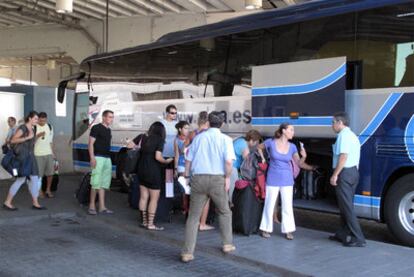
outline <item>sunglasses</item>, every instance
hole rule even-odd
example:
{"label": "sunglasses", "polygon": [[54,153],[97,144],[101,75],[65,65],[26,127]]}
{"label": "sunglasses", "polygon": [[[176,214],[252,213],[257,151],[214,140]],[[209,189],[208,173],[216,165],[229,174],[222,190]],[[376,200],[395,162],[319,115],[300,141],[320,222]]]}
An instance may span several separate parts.
{"label": "sunglasses", "polygon": [[169,112],[169,114],[174,115],[178,114],[176,113],[178,112]]}

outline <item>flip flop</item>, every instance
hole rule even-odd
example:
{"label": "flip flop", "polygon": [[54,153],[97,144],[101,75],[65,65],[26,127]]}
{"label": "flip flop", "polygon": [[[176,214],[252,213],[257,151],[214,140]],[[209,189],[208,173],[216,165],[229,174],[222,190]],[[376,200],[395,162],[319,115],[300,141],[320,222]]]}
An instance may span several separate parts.
{"label": "flip flop", "polygon": [[203,227],[200,226],[199,229],[199,231],[208,231],[216,229],[215,228],[215,227],[208,225],[207,225]]}
{"label": "flip flop", "polygon": [[101,214],[113,214],[114,212],[108,209],[105,209],[99,212]]}

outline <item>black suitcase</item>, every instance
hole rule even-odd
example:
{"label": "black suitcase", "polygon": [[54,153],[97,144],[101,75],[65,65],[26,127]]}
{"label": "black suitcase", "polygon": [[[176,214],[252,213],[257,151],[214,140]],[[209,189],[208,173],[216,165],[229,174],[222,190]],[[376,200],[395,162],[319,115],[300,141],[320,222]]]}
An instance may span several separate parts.
{"label": "black suitcase", "polygon": [[263,210],[263,203],[257,198],[252,185],[247,187],[243,189],[235,189],[233,195],[233,230],[234,232],[243,234],[247,236],[254,233],[258,232]]}
{"label": "black suitcase", "polygon": [[82,179],[82,180],[79,186],[75,193],[75,196],[78,201],[80,205],[88,205],[90,200],[90,196],[91,186],[90,182],[91,178],[91,173],[86,173]]}
{"label": "black suitcase", "polygon": [[134,175],[130,184],[128,198],[128,202],[130,207],[134,209],[139,209],[140,190],[138,179],[139,178],[135,175]]}
{"label": "black suitcase", "polygon": [[[58,174],[54,174],[53,177],[51,187],[51,191],[53,192],[57,191],[57,189],[59,182],[59,176]],[[46,192],[47,184],[47,178],[45,175],[42,179],[42,188],[41,188],[43,192]]]}
{"label": "black suitcase", "polygon": [[165,196],[165,192],[163,193],[161,189],[161,192],[157,207],[157,209],[155,219],[156,222],[166,222],[171,223],[172,221],[173,207],[173,198],[166,198]]}

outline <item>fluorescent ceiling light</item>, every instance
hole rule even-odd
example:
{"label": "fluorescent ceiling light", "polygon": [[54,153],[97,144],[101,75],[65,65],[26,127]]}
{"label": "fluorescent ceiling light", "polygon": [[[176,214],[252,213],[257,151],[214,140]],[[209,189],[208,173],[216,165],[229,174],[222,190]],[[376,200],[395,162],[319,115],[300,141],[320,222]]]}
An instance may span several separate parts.
{"label": "fluorescent ceiling light", "polygon": [[57,13],[72,13],[73,9],[73,0],[56,0],[56,5],[55,9]]}
{"label": "fluorescent ceiling light", "polygon": [[245,0],[245,9],[251,10],[258,9],[262,8],[262,0]]}

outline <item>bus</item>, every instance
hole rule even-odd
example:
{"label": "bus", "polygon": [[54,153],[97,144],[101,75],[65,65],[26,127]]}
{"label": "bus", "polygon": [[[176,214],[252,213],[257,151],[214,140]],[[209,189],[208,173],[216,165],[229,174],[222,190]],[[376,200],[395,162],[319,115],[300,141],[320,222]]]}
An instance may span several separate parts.
{"label": "bus", "polygon": [[[88,57],[81,64],[81,73],[61,82],[59,86],[58,101],[63,99],[66,85],[76,84],[73,132],[73,157],[75,170],[89,170],[87,143],[89,126],[100,121],[100,113],[106,109],[114,110],[112,157],[117,177],[122,177],[121,166],[117,167],[118,156],[124,149],[125,141],[145,131],[151,123],[163,118],[166,105],[173,104],[177,106],[179,119],[188,121],[195,127],[197,115],[200,111],[220,110],[226,118],[223,131],[233,137],[241,136],[252,128],[258,129],[265,137],[271,137],[281,121],[288,121],[295,126],[295,137],[306,145],[309,162],[319,165],[328,177],[321,181],[313,197],[295,197],[294,203],[296,207],[329,212],[338,212],[329,179],[335,135],[330,128],[331,114],[341,108],[351,115],[351,127],[359,137],[361,143],[360,182],[353,202],[358,216],[386,223],[394,236],[405,245],[414,246],[414,16],[414,2],[410,0],[331,0],[326,1],[313,1],[285,8],[270,10],[165,35],[153,43]],[[343,88],[332,94],[314,93],[279,95],[273,86],[269,93],[260,84],[269,80],[282,86],[293,84],[305,67],[306,74],[315,76],[313,85],[320,84],[319,90],[325,89],[322,83],[336,76]]]}

